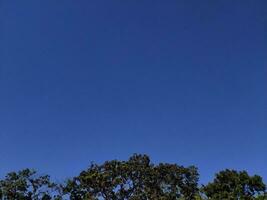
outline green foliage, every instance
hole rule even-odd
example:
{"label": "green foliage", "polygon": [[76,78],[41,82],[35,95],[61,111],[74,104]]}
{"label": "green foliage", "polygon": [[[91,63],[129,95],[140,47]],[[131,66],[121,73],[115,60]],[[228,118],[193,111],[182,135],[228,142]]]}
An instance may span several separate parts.
{"label": "green foliage", "polygon": [[68,183],[65,189],[66,192],[70,193],[72,199],[120,199],[138,200],[147,199],[172,200],[183,198],[186,200],[192,200],[197,192],[198,173],[195,167],[186,168],[175,164],[165,164],[153,165],[150,161],[149,157],[145,155],[134,155],[127,161],[112,161],[106,162],[102,165],[92,165],[88,170],[84,171],[78,176]]}
{"label": "green foliage", "polygon": [[152,163],[147,155],[141,155],[135,154],[126,161],[111,160],[113,161],[107,161],[101,165],[93,164],[86,170],[82,171],[79,175],[67,181],[64,185],[60,185],[53,183],[48,175],[39,175],[33,170],[27,169],[16,172],[8,173],[0,183],[0,200],[267,200],[266,187],[261,177],[256,175],[251,176],[245,171],[237,171],[227,169],[216,174],[214,180],[205,186],[199,187],[198,183],[199,175],[197,170],[194,166],[186,167],[180,166],[176,164],[160,163],[156,165]]}
{"label": "green foliage", "polygon": [[249,176],[247,172],[243,171],[239,172],[234,170],[228,170],[219,172],[216,176],[213,182],[203,187],[204,194],[210,199],[217,200],[246,200],[263,199],[267,197],[263,195],[265,194],[266,188],[265,184],[263,182],[261,177],[256,175],[254,176]]}
{"label": "green foliage", "polygon": [[[56,188],[56,184],[50,182],[50,179],[48,175],[40,176],[36,176],[36,171],[28,169],[26,169],[18,172],[18,173],[14,172],[8,173],[5,178],[5,179],[0,181],[0,198],[4,200],[44,200],[59,199],[55,193]],[[54,193],[54,195],[51,194]]]}

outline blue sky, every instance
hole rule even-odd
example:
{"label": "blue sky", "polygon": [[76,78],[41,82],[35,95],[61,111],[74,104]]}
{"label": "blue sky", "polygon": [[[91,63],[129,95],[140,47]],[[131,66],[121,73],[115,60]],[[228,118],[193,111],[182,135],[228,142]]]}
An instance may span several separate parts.
{"label": "blue sky", "polygon": [[261,0],[212,1],[208,0],[133,1],[117,0],[73,1],[0,0],[1,21],[0,44],[0,175],[13,170],[29,167],[62,179],[76,174],[87,167],[91,161],[99,162],[112,159],[126,159],[133,153],[148,153],[154,162],[173,162],[183,165],[195,165],[199,167],[202,182],[210,180],[217,171],[226,168],[244,169],[267,178],[266,168],[267,164],[267,42],[267,1]]}

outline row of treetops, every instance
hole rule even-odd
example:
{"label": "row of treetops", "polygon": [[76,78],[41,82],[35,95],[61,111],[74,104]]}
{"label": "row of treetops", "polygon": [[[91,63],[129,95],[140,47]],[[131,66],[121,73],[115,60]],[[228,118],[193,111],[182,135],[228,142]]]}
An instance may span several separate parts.
{"label": "row of treetops", "polygon": [[0,182],[0,199],[3,200],[91,200],[255,200],[267,200],[266,187],[261,177],[257,175],[250,176],[246,171],[226,170],[217,173],[213,181],[205,185],[199,185],[199,174],[197,168],[193,166],[185,167],[176,164],[162,163],[156,165],[152,163],[147,155],[141,155],[135,154],[126,161],[119,161],[117,160],[107,161],[101,165],[93,164],[86,170],[82,171],[79,175],[68,180],[63,183],[54,183],[48,175],[38,175],[35,170],[26,169],[16,172],[8,173]]}

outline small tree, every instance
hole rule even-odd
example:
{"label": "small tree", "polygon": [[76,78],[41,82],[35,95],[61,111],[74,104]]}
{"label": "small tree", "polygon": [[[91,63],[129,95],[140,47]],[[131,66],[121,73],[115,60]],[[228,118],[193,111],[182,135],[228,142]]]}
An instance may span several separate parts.
{"label": "small tree", "polygon": [[50,181],[50,177],[48,175],[40,176],[36,175],[36,171],[28,169],[25,169],[18,172],[12,172],[7,174],[5,178],[5,179],[0,181],[0,198],[4,200],[46,200],[57,199],[59,200],[60,198],[57,192],[57,185],[53,183]]}
{"label": "small tree", "polygon": [[237,172],[239,171],[231,170],[227,169],[216,174],[214,181],[203,187],[204,194],[210,199],[217,200],[246,200],[263,199],[267,199],[264,195],[266,188],[265,184],[263,182],[261,177],[256,175],[250,177],[246,171]]}

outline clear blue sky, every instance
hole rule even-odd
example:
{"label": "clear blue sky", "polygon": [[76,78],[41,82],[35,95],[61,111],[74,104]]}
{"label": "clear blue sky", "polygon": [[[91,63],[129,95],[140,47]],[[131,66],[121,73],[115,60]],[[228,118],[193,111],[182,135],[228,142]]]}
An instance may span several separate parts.
{"label": "clear blue sky", "polygon": [[167,1],[151,0],[142,1],[122,0],[69,1],[40,0],[0,0],[0,17],[1,21],[0,46],[0,174],[26,167],[35,168],[44,173],[48,173],[59,179],[74,175],[89,165],[91,161],[100,162],[111,159],[126,159],[133,153],[148,153],[154,162],[173,162],[184,165],[195,165],[199,167],[202,181],[210,180],[214,173],[225,168],[244,169],[267,178],[267,25],[267,0],[237,0],[233,1],[193,0],[171,0]]}

